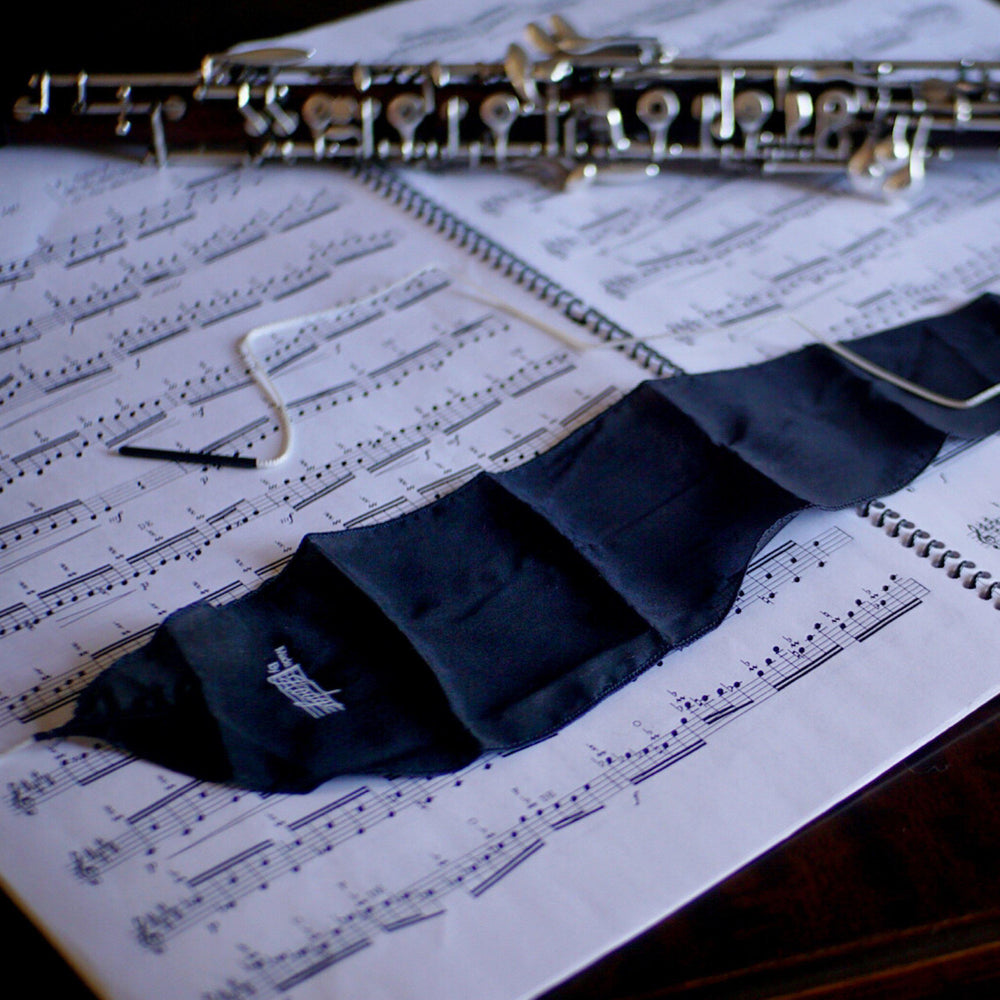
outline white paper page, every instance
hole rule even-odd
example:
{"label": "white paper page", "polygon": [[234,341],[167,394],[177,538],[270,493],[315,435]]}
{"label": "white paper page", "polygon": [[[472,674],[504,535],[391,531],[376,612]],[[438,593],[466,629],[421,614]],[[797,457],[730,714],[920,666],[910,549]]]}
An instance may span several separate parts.
{"label": "white paper page", "polygon": [[[409,171],[409,181],[453,209],[535,267],[587,293],[589,301],[691,372],[757,361],[809,341],[809,328],[829,338],[849,338],[952,307],[996,285],[1000,267],[996,237],[1000,167],[991,159],[928,164],[926,183],[899,199],[855,193],[844,179],[831,175],[766,180],[723,171],[700,173],[666,167],[655,180],[626,184],[599,184],[563,193],[514,174]],[[1000,7],[977,0],[916,5],[902,0],[873,4],[853,0],[791,5],[778,0],[751,5],[726,1],[710,4],[668,3],[622,7],[579,2],[565,11],[583,35],[628,32],[661,37],[685,55],[724,58],[998,58]],[[520,23],[542,16],[516,9],[497,26],[491,9],[483,38],[470,38],[458,25],[424,39],[413,23],[431,19],[427,7],[400,7],[398,20],[410,30],[401,52],[412,58],[453,57],[467,44],[476,55],[500,57],[508,41],[520,41]],[[307,35],[322,55],[341,56],[353,35]],[[794,316],[804,327],[774,320]]]}
{"label": "white paper page", "polygon": [[[67,704],[98,664],[118,655],[169,611],[208,594],[231,601],[275,571],[307,531],[349,527],[398,515],[455,488],[484,468],[503,468],[533,456],[612,403],[644,376],[642,368],[506,280],[397,207],[340,172],[319,169],[260,171],[203,166],[159,171],[94,157],[8,151],[3,160],[15,211],[5,270],[20,277],[3,285],[4,397],[0,414],[4,445],[0,637],[9,651],[1,685],[8,712],[0,741],[10,747],[36,728],[35,713],[56,698]],[[123,458],[115,453],[122,444],[267,457],[281,450],[276,418],[238,360],[236,342],[248,329],[289,321],[254,347],[289,407],[297,433],[293,457],[273,470],[251,472]],[[63,203],[62,216],[35,241],[18,232],[28,204]],[[71,644],[84,672],[65,677],[50,643]],[[484,284],[507,303],[506,311],[480,301]],[[353,299],[356,304],[324,319],[309,315]],[[518,309],[552,329],[543,329],[512,314]],[[586,336],[601,350],[573,349]]]}
{"label": "white paper page", "polygon": [[[533,22],[545,25],[550,14],[560,15],[585,37],[642,36],[658,38],[684,58],[728,58],[734,55],[749,58],[882,58],[888,52],[895,58],[993,58],[992,38],[980,32],[992,25],[989,0],[944,0],[914,4],[896,0],[885,0],[874,7],[859,0],[767,0],[750,6],[734,0],[658,0],[622,2],[613,6],[589,0],[577,0],[494,4],[480,0],[463,5],[461,12],[444,9],[438,0],[407,0],[365,14],[283,36],[279,41],[311,50],[314,61],[350,64],[358,60],[374,62],[463,62],[501,59],[510,43],[526,45],[525,26]],[[237,51],[260,46],[261,40],[234,46]]]}
{"label": "white paper page", "polygon": [[994,595],[992,585],[995,580],[990,574],[1000,563],[1000,486],[996,471],[1000,454],[1000,437],[993,436],[981,442],[950,441],[935,460],[915,482],[883,500],[872,519],[881,519],[887,531],[927,553],[926,558],[938,561],[947,558],[948,570],[959,574],[965,585],[990,601],[1000,601],[1000,595]]}
{"label": "white paper page", "polygon": [[[261,796],[219,788],[75,743],[14,748],[1,759],[0,876],[98,989],[110,997],[257,996],[512,997],[533,995],[672,910],[794,830],[996,692],[1000,679],[990,658],[997,611],[865,520],[848,513],[800,516],[754,562],[738,606],[719,630],[663,663],[556,737],[530,749],[430,781],[336,780],[307,796]],[[175,608],[203,595],[231,601],[275,571],[303,533],[395,515],[463,481],[478,467],[503,467],[558,439],[644,375],[612,351],[577,352],[525,324],[452,292],[434,293],[405,308],[406,321],[311,329],[275,344],[279,383],[298,401],[296,456],[291,467],[264,474],[138,464],[105,453],[112,439],[191,448],[219,442],[266,455],[278,446],[267,409],[234,364],[233,343],[246,328],[364,297],[435,261],[555,323],[558,317],[373,195],[322,169],[142,172],[117,160],[5,151],[0,165],[24,193],[10,199],[0,258],[32,273],[0,287],[4,349],[3,518],[8,542],[0,563],[0,609],[8,613],[0,687],[5,747],[65,716],[67,696]],[[484,25],[471,6],[466,22],[421,8],[392,12],[392,27],[462,42]],[[593,291],[582,268],[568,285],[579,294]],[[361,469],[343,482],[344,460]]]}

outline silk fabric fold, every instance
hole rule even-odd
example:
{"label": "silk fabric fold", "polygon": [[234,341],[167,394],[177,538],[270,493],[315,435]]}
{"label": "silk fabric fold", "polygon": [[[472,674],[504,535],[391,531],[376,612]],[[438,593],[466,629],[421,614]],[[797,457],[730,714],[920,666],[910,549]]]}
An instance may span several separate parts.
{"label": "silk fabric fold", "polygon": [[[82,692],[72,722],[44,736],[93,735],[184,773],[267,791],[304,791],[340,773],[427,774],[459,768],[486,750],[519,748],[555,732],[668,653],[718,625],[731,607],[750,559],[792,515],[810,506],[838,508],[892,492],[916,476],[936,454],[947,434],[978,437],[1000,429],[1000,399],[966,412],[925,402],[858,369],[819,344],[752,367],[647,382],[550,451],[509,472],[483,475],[428,507],[376,526],[306,536],[287,569],[252,595],[222,608],[197,603],[168,617],[147,646],[120,659]],[[1000,380],[1000,301],[986,295],[955,313],[909,324],[850,343],[855,352],[938,393],[965,397]]]}

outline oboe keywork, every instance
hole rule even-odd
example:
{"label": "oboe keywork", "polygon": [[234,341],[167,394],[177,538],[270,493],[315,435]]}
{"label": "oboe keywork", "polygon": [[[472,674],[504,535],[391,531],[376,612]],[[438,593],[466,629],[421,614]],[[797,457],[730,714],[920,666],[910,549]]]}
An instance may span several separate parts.
{"label": "oboe keywork", "polygon": [[196,72],[159,74],[37,73],[14,108],[16,140],[93,144],[116,139],[141,143],[160,163],[182,154],[233,153],[261,160],[424,163],[472,167],[547,162],[570,181],[600,176],[647,176],[676,164],[707,164],[769,173],[843,171],[860,187],[890,192],[905,189],[922,177],[926,161],[974,149],[996,155],[1000,128],[1000,63],[975,61],[812,61],[710,60],[677,58],[652,38],[583,38],[562,18],[553,18],[550,30],[534,24],[527,29],[536,56],[513,44],[502,61],[489,63],[406,65],[314,65],[304,50],[276,48],[208,56]]}

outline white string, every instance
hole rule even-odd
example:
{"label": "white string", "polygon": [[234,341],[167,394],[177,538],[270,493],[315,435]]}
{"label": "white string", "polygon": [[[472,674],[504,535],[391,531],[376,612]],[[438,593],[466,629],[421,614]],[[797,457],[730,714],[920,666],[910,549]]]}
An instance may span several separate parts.
{"label": "white string", "polygon": [[252,347],[254,341],[261,336],[286,327],[291,323],[298,322],[294,319],[281,321],[250,330],[238,342],[237,349],[250,375],[268,399],[276,414],[282,437],[282,445],[277,455],[271,458],[255,458],[257,468],[272,468],[285,461],[292,451],[294,434],[291,419],[280,393],[264,367],[261,364]]}
{"label": "white string", "polygon": [[[866,359],[838,342],[831,341],[792,314],[785,314],[819,343],[862,370],[917,397],[946,408],[961,410],[973,409],[1000,395],[1000,381],[965,399],[959,399],[940,394],[906,379]],[[459,289],[471,297],[495,306],[531,323],[556,337],[568,346],[581,352],[596,350],[621,350],[623,341],[606,342],[581,341],[571,335],[538,320],[495,298],[475,286],[469,285],[464,289]],[[644,335],[628,343],[646,343],[675,336],[669,331]]]}
{"label": "white string", "polygon": [[[283,320],[252,329],[241,338],[237,345],[237,350],[245,365],[247,372],[267,398],[275,412],[282,435],[282,445],[277,455],[268,459],[256,458],[256,468],[273,468],[287,459],[293,450],[294,433],[292,421],[280,392],[254,351],[253,344],[261,337],[294,326],[301,326],[308,322],[315,322],[346,306],[342,305],[325,311]],[[508,314],[521,321],[534,326],[576,351],[584,351],[603,344],[597,345],[580,340],[569,333],[496,297],[484,289],[436,265],[429,265],[394,283],[388,288],[362,301],[385,296],[394,289],[411,281],[421,274],[436,270],[446,274],[450,286],[457,292]]]}
{"label": "white string", "polygon": [[908,380],[872,362],[839,343],[828,340],[817,331],[811,328],[793,315],[789,315],[790,319],[828,349],[864,371],[913,395],[943,407],[962,410],[975,408],[1000,394],[1000,383],[995,384],[964,400],[942,395]]}
{"label": "white string", "polygon": [[579,352],[610,346],[603,342],[595,342],[580,340],[568,332],[514,306],[464,278],[460,278],[450,273],[446,272],[456,292],[476,301],[507,313],[513,317],[531,325],[548,334],[572,349]]}

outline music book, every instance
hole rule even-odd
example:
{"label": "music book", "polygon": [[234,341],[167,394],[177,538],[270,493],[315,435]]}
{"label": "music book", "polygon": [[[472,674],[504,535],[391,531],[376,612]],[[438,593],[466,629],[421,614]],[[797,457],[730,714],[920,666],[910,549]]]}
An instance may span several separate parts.
{"label": "music book", "polygon": [[[435,777],[339,777],[306,794],[262,793],[191,777],[105,746],[31,738],[68,720],[77,695],[104,667],[146,644],[165,617],[195,600],[223,609],[281,573],[304,535],[386,524],[453,494],[480,474],[520,470],[608,412],[642,382],[781,359],[814,338],[848,341],[967,305],[996,285],[992,222],[1000,170],[940,164],[914,202],[873,205],[836,186],[681,173],[647,186],[556,193],[529,178],[371,170],[352,176],[316,166],[253,170],[200,162],[154,171],[120,156],[4,149],[0,243],[0,489],[0,640],[3,644],[0,878],[95,991],[108,997],[534,996],[683,904],[895,763],[1000,690],[989,655],[996,626],[996,438],[949,441],[912,483],[860,509],[809,510],[788,521],[756,550],[720,627],[675,652],[549,738],[514,753],[492,753]],[[473,5],[460,19],[421,3],[393,8],[391,41],[383,18],[340,28],[337,42],[361,58],[442,58],[514,33],[526,14]],[[728,36],[698,12],[648,12],[650,32],[745,55],[846,30],[859,3],[805,4],[782,20],[726,3]],[[908,3],[886,3],[876,41],[887,57],[919,54],[928,41],[968,56],[997,24],[993,8],[969,2],[915,19]],[[294,423],[294,452],[280,466],[249,469],[120,457],[122,445],[268,458],[280,451],[283,429],[234,350],[252,328],[267,328],[256,348]],[[337,691],[303,686],[292,650],[274,650],[274,673],[287,693],[318,712],[337,711]],[[599,9],[579,6],[581,26],[607,31]]]}

